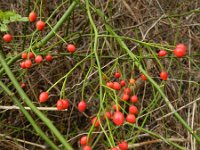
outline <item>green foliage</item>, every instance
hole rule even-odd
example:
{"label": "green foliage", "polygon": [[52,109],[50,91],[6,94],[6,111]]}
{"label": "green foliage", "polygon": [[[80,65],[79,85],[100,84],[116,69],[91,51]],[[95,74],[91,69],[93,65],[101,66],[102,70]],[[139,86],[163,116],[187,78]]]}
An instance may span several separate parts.
{"label": "green foliage", "polygon": [[24,22],[28,21],[28,18],[27,17],[23,17],[15,12],[11,11],[6,11],[4,12],[0,10],[0,31],[4,32],[7,31],[8,31],[7,23],[8,24],[12,22],[18,22],[16,21],[20,22]]}

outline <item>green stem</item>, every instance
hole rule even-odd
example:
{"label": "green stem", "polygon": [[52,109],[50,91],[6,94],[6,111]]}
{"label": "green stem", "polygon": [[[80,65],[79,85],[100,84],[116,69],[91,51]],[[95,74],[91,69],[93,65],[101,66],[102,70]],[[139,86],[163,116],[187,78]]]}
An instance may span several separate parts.
{"label": "green stem", "polygon": [[[102,78],[102,74],[100,62],[98,56],[97,48],[98,40],[98,32],[94,22],[92,18],[89,6],[89,1],[87,0],[85,2],[86,4],[87,14],[92,27],[94,32],[94,41],[93,48],[92,48],[94,52],[96,60],[96,61],[98,68],[99,80],[100,88],[99,86],[100,92],[99,90],[100,94],[99,98],[100,100],[100,107],[103,108],[103,94],[102,87],[103,83]],[[89,136],[93,130],[94,126],[93,128],[93,125],[89,132]],[[102,125],[100,125],[102,130],[104,131],[104,128],[103,129]],[[105,132],[104,133],[108,139],[107,134]],[[110,142],[110,141],[108,138],[109,144]],[[97,117],[100,118],[98,117],[99,113],[98,113]],[[100,109],[99,110],[100,112]]]}
{"label": "green stem", "polygon": [[24,101],[38,117],[42,120],[55,135],[58,139],[63,145],[63,146],[69,150],[72,150],[71,146],[67,143],[65,139],[57,129],[47,117],[39,110],[35,106],[31,101],[29,98],[20,86],[14,75],[7,64],[6,63],[3,56],[2,55],[2,49],[0,49],[0,62],[5,71],[13,84],[20,96]]}
{"label": "green stem", "polygon": [[104,16],[104,15],[99,9],[95,11],[97,12],[97,13],[103,20],[104,18],[106,28],[110,34],[116,36],[116,41],[118,42],[122,49],[124,49],[132,59],[133,60],[135,65],[139,70],[142,73],[147,77],[150,82],[158,91],[163,98],[165,102],[168,106],[171,111],[176,113],[174,113],[175,116],[178,120],[187,130],[187,131],[191,133],[197,141],[199,144],[200,142],[200,137],[194,133],[190,126],[186,123],[182,117],[177,113],[173,106],[160,87],[147,73],[142,67],[138,61],[137,57],[131,52],[124,42],[120,37],[120,36],[115,33],[112,29],[111,26],[106,23]]}
{"label": "green stem", "polygon": [[77,6],[77,1],[73,1],[72,3],[68,8],[68,9],[60,19],[57,23],[52,29],[51,32],[50,32],[38,43],[39,44],[35,46],[38,48],[39,48],[46,44],[55,34],[62,25],[68,18],[72,12],[75,8],[76,4]]}
{"label": "green stem", "polygon": [[24,108],[16,97],[15,95],[14,97],[14,93],[11,92],[4,84],[0,79],[0,85],[5,92],[11,97],[13,101],[17,104],[21,111],[29,121],[30,123],[38,134],[53,148],[51,149],[58,150],[60,149],[52,142],[54,141],[51,141],[41,129],[34,120],[25,108]]}
{"label": "green stem", "polygon": [[[23,38],[22,50],[23,52],[25,47],[26,41],[26,36],[28,24],[28,22],[26,22],[24,27],[23,28],[23,33],[24,37]],[[27,4],[28,2],[27,6],[28,4],[27,9],[26,15],[28,16],[30,11],[30,0],[28,0]]]}
{"label": "green stem", "polygon": [[93,49],[95,56],[98,68],[99,77],[100,85],[100,100],[102,100],[102,85],[103,83],[102,78],[102,74],[100,62],[98,57],[97,48],[98,34],[97,29],[93,21],[89,8],[89,4],[88,0],[86,0],[86,7],[88,16],[91,24],[94,31],[94,42]]}
{"label": "green stem", "polygon": [[53,84],[47,91],[48,92],[60,82],[64,79],[68,77],[73,71],[75,69],[83,62],[86,60],[88,60],[86,59],[92,55],[94,54],[92,53],[90,54],[80,61],[71,69],[69,70],[71,71],[69,71],[62,77]]}

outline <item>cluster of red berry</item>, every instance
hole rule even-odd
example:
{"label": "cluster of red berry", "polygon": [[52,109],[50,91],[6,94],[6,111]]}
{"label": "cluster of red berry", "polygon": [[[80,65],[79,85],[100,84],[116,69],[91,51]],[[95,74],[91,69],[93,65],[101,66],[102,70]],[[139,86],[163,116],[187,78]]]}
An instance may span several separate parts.
{"label": "cluster of red berry", "polygon": [[[40,31],[42,31],[45,27],[45,23],[42,21],[40,20],[36,22],[36,28]],[[37,18],[37,16],[36,12],[32,11],[29,15],[29,21],[31,22],[35,22]]]}
{"label": "cluster of red berry", "polygon": [[[31,59],[34,58],[36,64],[40,64],[43,60],[43,57],[41,55],[37,55],[36,58],[33,52],[29,52],[29,54],[26,53],[28,52],[23,52],[21,56],[22,60],[23,59],[25,60],[20,63],[20,67],[23,69],[27,69],[31,68],[32,64],[32,63]],[[73,52],[74,52],[76,48],[75,47],[73,44],[69,44],[68,46],[67,44],[67,48],[68,52],[72,53]],[[49,62],[50,62],[54,59],[53,58],[51,54],[47,54],[45,57],[45,59]]]}
{"label": "cluster of red berry", "polygon": [[[131,104],[129,104],[129,112],[126,116],[126,119],[121,111],[121,107],[119,103],[113,105],[113,108],[114,112],[112,115],[110,112],[106,112],[106,116],[108,119],[112,119],[113,123],[117,126],[123,125],[125,121],[131,124],[137,123],[136,122],[136,116],[138,113],[138,108],[134,104],[138,102],[138,96],[134,94],[132,95],[131,96],[131,92],[132,94],[130,86],[136,85],[135,84],[135,79],[131,78],[129,81],[129,88],[125,80],[114,81],[108,81],[106,84],[107,87],[117,91],[119,92],[119,97],[121,94],[121,100],[126,102],[126,104],[129,100]],[[120,150],[127,150],[128,148],[128,143],[125,141],[123,141],[119,143],[118,146]],[[115,79],[119,79],[121,77],[121,73],[116,71],[114,75]],[[113,150],[117,150],[116,146],[110,149]],[[146,77],[143,75],[144,80],[146,80]],[[121,93],[122,90],[122,95]]]}
{"label": "cluster of red berry", "polygon": [[[136,123],[136,116],[138,113],[138,109],[136,105],[134,104],[138,102],[138,96],[134,94],[131,95],[131,90],[130,86],[136,85],[135,84],[135,79],[131,78],[129,81],[129,86],[127,86],[127,84],[125,80],[119,80],[121,77],[121,73],[119,72],[115,72],[114,76],[116,80],[120,81],[107,81],[106,86],[110,89],[115,90],[119,92],[119,97],[121,94],[121,100],[127,103],[128,105],[128,101],[130,101],[129,106],[129,113],[127,114],[125,119],[124,114],[125,112],[121,112],[121,108],[120,104],[116,101],[114,102],[117,102],[113,107],[113,112],[111,111],[106,111],[104,115],[104,119],[110,120],[117,126],[123,125],[125,121],[126,120],[126,122],[132,124]],[[42,63],[43,59],[44,58],[40,55],[35,56],[34,52],[23,52],[20,57],[24,60],[20,63],[20,67],[23,69],[27,69],[31,68],[32,64],[32,59],[34,59],[35,63],[38,64]],[[185,56],[186,54],[187,49],[185,45],[183,44],[178,44],[174,50],[174,55],[179,58]],[[70,104],[70,100],[68,99],[59,99],[56,104],[57,109],[59,110],[63,110],[68,109],[68,108]],[[80,141],[81,147],[82,145],[83,150],[90,150],[92,149],[88,143],[89,143],[89,137],[85,135],[81,137]],[[81,100],[78,104],[77,107],[80,112],[84,112],[87,108],[87,104],[85,100]],[[96,116],[91,119],[91,124],[95,127],[99,127],[103,119],[101,119]],[[47,101],[49,97],[49,93],[47,92],[42,92],[39,96],[39,100],[42,104],[43,103]],[[36,29],[40,31],[42,31],[45,27],[45,23],[40,20],[36,22]],[[122,150],[127,150],[128,148],[128,143],[125,141],[123,141],[118,144],[119,149]],[[35,22],[37,18],[36,12],[32,11],[29,15],[29,21],[31,22]],[[73,53],[77,50],[76,49],[75,45],[71,44],[68,44],[66,48],[69,53]],[[11,34],[4,34],[3,38],[5,42],[11,42],[13,38]],[[159,73],[162,80],[167,80],[168,76],[167,72],[163,71]],[[161,50],[157,53],[159,57],[163,57],[167,55],[167,53],[165,50]],[[48,62],[52,62],[53,58],[51,54],[46,54],[45,58]],[[147,78],[143,73],[140,78],[146,82]],[[24,88],[26,87],[26,84],[22,82],[21,87]],[[118,150],[116,149],[118,148],[114,147],[110,149],[113,150]]]}
{"label": "cluster of red berry", "polygon": [[[86,144],[89,142],[89,137],[85,135],[81,137],[80,142],[80,143],[83,147],[83,149],[81,150],[92,150],[92,148]],[[128,143],[125,141],[123,141],[119,143],[118,146],[120,149],[121,150],[127,150],[128,148]],[[112,147],[114,148],[110,148],[110,150],[118,150],[118,148],[116,147]]]}
{"label": "cluster of red berry", "polygon": [[[180,43],[181,44],[177,44],[173,52],[175,56],[180,58],[186,55],[187,49],[187,48],[184,44]],[[158,52],[158,56],[161,57],[163,57],[167,55],[167,51],[165,50],[161,50]]]}
{"label": "cluster of red berry", "polygon": [[[22,52],[21,57],[23,60],[24,61],[20,62],[20,67],[23,69],[28,69],[32,67],[32,59],[34,59],[35,63],[38,64],[42,63],[43,59],[44,58],[40,55],[34,56],[36,55],[32,52],[26,53],[28,52]],[[67,99],[63,99],[65,100],[58,100],[57,103],[57,109],[60,110],[67,109],[69,105],[69,100]],[[42,92],[39,97],[39,101],[42,103],[47,101],[49,94],[48,96],[48,92]],[[46,24],[42,21],[40,20],[36,22],[36,29],[40,31],[41,31],[44,29],[45,25]],[[29,14],[29,18],[28,16],[30,22],[35,22],[37,18],[37,14],[33,11]],[[68,44],[66,48],[68,52],[73,53],[77,50],[76,49],[75,45],[71,44]],[[6,34],[3,36],[3,40],[6,42],[11,42],[13,38],[14,37],[10,34]],[[78,106],[78,109],[82,112],[85,110],[87,105],[86,104],[84,101],[81,101]],[[53,58],[51,54],[47,54],[45,57],[45,59],[49,62],[50,62],[54,59]],[[25,83],[21,83],[21,87],[24,88],[26,87],[26,85]]]}
{"label": "cluster of red berry", "polygon": [[[178,44],[175,48],[173,52],[176,57],[180,58],[186,55],[187,49],[187,48],[184,44],[180,43],[181,44]],[[167,80],[168,76],[168,73],[165,71],[161,71],[160,74],[160,78],[163,80]],[[159,57],[163,57],[167,55],[167,54],[166,50],[161,50],[158,52],[158,55]]]}
{"label": "cluster of red berry", "polygon": [[[123,113],[120,112],[120,106],[119,104],[115,104],[113,107],[113,108],[116,112],[113,115],[113,122],[117,125],[122,125],[124,122],[124,117]],[[130,87],[125,87],[122,94],[121,99],[122,101],[126,101],[130,100],[131,103],[135,103],[138,102],[138,98],[137,95],[134,95],[130,96],[131,92],[131,91]],[[127,114],[126,119],[126,121],[130,123],[134,123],[136,122],[136,118],[135,116],[138,112],[138,110],[136,106],[134,105],[130,105],[129,108],[129,114]],[[126,86],[126,81],[124,80],[119,81],[121,82],[114,82],[110,81],[106,83],[107,87],[108,87],[117,91],[121,90],[122,88],[122,87]],[[130,86],[135,84],[135,81],[132,77],[129,81]],[[121,76],[122,75],[118,72],[116,72],[114,76],[116,77],[114,78],[120,78]]]}
{"label": "cluster of red berry", "polygon": [[[40,55],[35,56],[34,52],[22,52],[21,57],[23,60],[24,61],[20,62],[20,67],[23,69],[28,69],[32,67],[32,61],[34,58],[34,60],[36,64],[40,64],[43,60],[43,57]],[[36,22],[36,29],[40,31],[44,30],[45,24],[42,20]],[[35,12],[33,11],[29,14],[29,18],[28,16],[30,22],[35,22],[37,18],[37,16]],[[12,41],[13,37],[11,34],[6,34],[3,36],[3,40],[8,43]],[[68,44],[66,48],[68,52],[72,53],[76,51],[76,47],[72,44]],[[53,58],[51,54],[47,54],[45,57],[46,61],[50,62],[54,59]],[[26,87],[26,84],[25,83],[21,83],[21,87],[24,88]]]}
{"label": "cluster of red berry", "polygon": [[[41,21],[37,21],[36,26],[36,28],[40,31],[44,29],[45,25],[45,23],[44,22],[40,20]],[[28,16],[30,22],[35,22],[37,18],[37,16],[35,12],[33,11],[29,14],[29,18]],[[5,34],[3,37],[4,41],[7,42],[11,42],[13,38],[11,34]]]}
{"label": "cluster of red berry", "polygon": [[[22,60],[23,59],[25,60],[20,63],[20,67],[23,69],[28,69],[32,67],[32,63],[31,59],[32,59],[34,58],[36,59],[34,59],[36,64],[40,64],[43,60],[43,57],[41,55],[37,55],[36,57],[35,56],[33,52],[29,52],[29,54],[26,53],[28,52],[23,52],[21,56]],[[45,56],[45,59],[50,62],[54,59],[53,58],[52,55],[48,54]]]}
{"label": "cluster of red berry", "polygon": [[[123,113],[120,112],[120,107],[116,107],[116,105],[114,105],[113,108],[115,112],[113,114],[109,111],[105,112],[104,117],[104,119],[112,120],[115,125],[119,126],[123,124],[125,119]],[[130,123],[134,123],[136,122],[136,118],[135,115],[138,114],[138,110],[136,106],[134,105],[130,105],[129,109],[129,113],[126,117],[126,121]],[[61,99],[57,101],[56,105],[58,110],[63,110],[68,108],[69,106],[69,102],[71,102],[67,99]],[[88,146],[89,141],[89,137],[85,135],[82,138],[81,136],[80,143],[81,145],[83,150],[91,150],[91,148],[89,144]],[[109,82],[106,84],[110,86],[109,87],[111,87],[116,90],[120,90],[122,86],[124,86],[126,85],[126,81],[121,79],[120,84],[118,82]],[[99,127],[103,120],[103,119],[100,119],[96,116],[91,119],[91,124],[95,127]],[[87,103],[83,100],[82,100],[78,103],[77,107],[80,112],[84,112],[85,111],[87,107]],[[48,100],[49,96],[48,92],[42,92],[39,96],[39,101],[42,103],[46,102]],[[124,88],[124,94],[122,95],[128,95],[128,98],[123,98],[127,96],[122,96],[122,100],[127,101],[131,92],[131,89],[127,87],[128,88]],[[128,143],[124,141],[120,143],[119,142],[118,147],[122,150],[126,150],[128,147]],[[130,100],[132,103],[136,103],[138,101],[138,97],[136,95],[132,95],[130,98]],[[121,74],[117,72],[115,74],[115,78],[120,78]],[[132,85],[133,85],[135,81],[134,79],[130,79],[129,83]],[[112,148],[113,150],[117,148]],[[111,85],[112,83],[112,87]]]}

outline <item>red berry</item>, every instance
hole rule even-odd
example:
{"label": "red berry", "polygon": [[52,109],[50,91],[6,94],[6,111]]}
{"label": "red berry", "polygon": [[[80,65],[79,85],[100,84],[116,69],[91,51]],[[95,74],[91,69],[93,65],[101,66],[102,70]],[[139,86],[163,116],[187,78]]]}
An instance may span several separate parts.
{"label": "red berry", "polygon": [[21,85],[20,85],[23,90],[26,86],[26,84],[25,83],[21,83]]}
{"label": "red berry", "polygon": [[73,53],[77,50],[76,49],[75,45],[72,44],[68,44],[67,47],[67,51],[71,53]]}
{"label": "red berry", "polygon": [[100,124],[96,116],[91,120],[91,123],[96,127],[98,127]]}
{"label": "red berry", "polygon": [[23,60],[20,64],[20,66],[23,70],[24,69],[26,68],[25,63]]}
{"label": "red berry", "polygon": [[129,95],[131,93],[131,89],[129,88],[125,88],[124,90],[124,94],[128,94]]}
{"label": "red berry", "polygon": [[131,78],[129,81],[129,82],[132,86],[133,84],[134,86],[135,80]]}
{"label": "red berry", "polygon": [[42,103],[47,101],[48,99],[48,95],[49,97],[48,92],[42,92],[39,96],[39,101]]}
{"label": "red berry", "polygon": [[135,123],[136,122],[136,118],[134,114],[128,114],[126,118],[126,121],[130,123]]}
{"label": "red berry", "polygon": [[110,119],[111,119],[112,115],[108,110],[105,114],[105,118]]}
{"label": "red berry", "polygon": [[187,51],[187,48],[184,44],[180,43],[181,44],[177,44],[176,47],[176,48],[180,48],[184,51]]}
{"label": "red berry", "polygon": [[35,12],[33,11],[29,14],[29,18],[28,16],[30,22],[32,22],[36,21],[37,16]]}
{"label": "red berry", "polygon": [[147,77],[143,74],[142,73],[141,77],[145,82],[147,79]]}
{"label": "red berry", "polygon": [[88,145],[84,146],[82,150],[91,150],[93,149],[89,146]]}
{"label": "red berry", "polygon": [[22,59],[27,59],[27,53],[25,52],[23,52],[21,56]]}
{"label": "red berry", "polygon": [[46,55],[45,59],[50,62],[54,59],[53,58],[52,55],[48,54],[49,55]]}
{"label": "red berry", "polygon": [[118,90],[120,90],[121,86],[118,82],[114,82],[113,85],[113,89]]}
{"label": "red berry", "polygon": [[24,64],[26,68],[29,68],[27,69],[31,68],[32,64],[31,60],[30,59],[26,59],[28,60],[25,60]]}
{"label": "red berry", "polygon": [[113,84],[114,86],[113,82],[109,81],[111,82],[107,82],[106,85],[107,87],[112,88],[113,88]]}
{"label": "red berry", "polygon": [[123,94],[122,99],[122,100],[127,101],[129,99],[129,95],[127,94]]}
{"label": "red berry", "polygon": [[120,83],[122,87],[126,85],[126,84],[125,80],[121,80]]}
{"label": "red berry", "polygon": [[160,78],[163,80],[167,80],[168,76],[167,72],[162,71],[160,74]]}
{"label": "red berry", "polygon": [[129,107],[129,113],[134,114],[138,114],[138,108],[136,106],[132,105]]}
{"label": "red berry", "polygon": [[78,109],[80,112],[84,112],[85,111],[87,107],[87,103],[83,100],[79,102],[78,105]]}
{"label": "red berry", "polygon": [[113,105],[113,109],[116,111],[119,111],[121,109],[120,105],[115,105],[117,104]]}
{"label": "red berry", "polygon": [[118,72],[116,72],[114,76],[116,77],[114,78],[120,78],[121,76],[122,75]]}
{"label": "red berry", "polygon": [[88,136],[84,135],[86,136],[82,136],[80,140],[80,144],[83,146],[87,144]]}
{"label": "red berry", "polygon": [[187,48],[184,44],[181,43],[177,45],[174,51],[174,54],[178,57],[182,57],[186,54]]}
{"label": "red berry", "polygon": [[176,49],[175,47],[174,54],[175,56],[180,58],[184,56],[185,56],[186,52],[186,50],[182,49],[184,48],[178,47]]}
{"label": "red berry", "polygon": [[44,29],[45,25],[45,23],[44,22],[40,20],[41,21],[37,21],[36,26],[36,28],[40,31],[42,31]]}
{"label": "red berry", "polygon": [[128,150],[128,143],[125,141],[124,141],[120,143],[119,142],[118,146],[120,149],[121,150]]}
{"label": "red berry", "polygon": [[56,104],[57,110],[63,110],[63,104],[62,100],[58,100]]}
{"label": "red berry", "polygon": [[130,99],[132,103],[136,103],[138,100],[138,99],[137,95],[133,95],[133,97],[132,95]]}
{"label": "red berry", "polygon": [[159,58],[160,57],[165,57],[163,56],[167,55],[167,52],[164,50],[160,50],[158,53]]}
{"label": "red berry", "polygon": [[29,56],[30,59],[35,57],[32,51],[31,53],[30,51]]}
{"label": "red berry", "polygon": [[62,102],[63,109],[67,109],[69,106],[69,100],[67,99],[63,99],[61,100]]}
{"label": "red berry", "polygon": [[40,64],[43,60],[42,56],[40,55],[39,55],[35,57],[35,62],[38,64]]}
{"label": "red berry", "polygon": [[113,118],[113,122],[116,123],[114,124],[118,126],[123,124],[124,122],[124,115],[119,111],[118,111],[114,113]]}
{"label": "red berry", "polygon": [[3,40],[6,42],[11,42],[11,41],[13,38],[10,34],[6,34],[3,36]]}

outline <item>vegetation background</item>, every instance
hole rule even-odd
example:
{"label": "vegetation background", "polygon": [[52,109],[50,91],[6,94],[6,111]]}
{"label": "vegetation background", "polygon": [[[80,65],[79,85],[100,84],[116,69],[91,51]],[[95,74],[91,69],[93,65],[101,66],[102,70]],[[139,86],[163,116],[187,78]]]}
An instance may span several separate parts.
{"label": "vegetation background", "polygon": [[[0,8],[1,12],[13,11],[22,16],[7,24],[8,32],[14,37],[11,43],[6,43],[0,40],[1,52],[5,59],[1,57],[0,74],[0,149],[4,150],[19,149],[71,149],[69,145],[76,149],[81,149],[79,140],[82,135],[89,133],[91,138],[90,143],[94,150],[104,150],[116,145],[122,140],[126,140],[129,144],[129,149],[144,150],[173,150],[177,149],[200,150],[200,144],[200,69],[200,0],[87,0],[50,0],[38,0],[34,1],[26,0],[0,0]],[[116,103],[116,93],[106,87],[106,81],[115,81],[113,74],[117,71],[121,72],[122,78],[128,82],[130,78],[135,78],[135,85],[131,87],[132,92],[138,95],[139,99],[137,105],[139,112],[135,126],[127,123],[117,128],[111,121],[103,121],[100,128],[92,128],[90,121],[96,115],[102,117],[106,110],[113,112],[112,106]],[[38,65],[34,64],[31,69],[26,70],[20,69],[21,55],[22,51],[32,51],[36,54],[40,54],[44,56],[48,53],[52,54],[54,59],[51,63],[45,61]],[[37,13],[38,19],[47,22],[44,30],[40,32],[36,31],[34,23],[27,22],[25,17],[33,10]],[[173,54],[173,50],[178,43],[184,43],[188,48],[186,57],[176,58]],[[71,107],[65,111],[59,111],[55,109],[56,101],[61,98],[69,98]],[[43,91],[50,90],[50,99],[44,104],[39,104],[38,95]],[[80,113],[77,109],[77,104],[82,99],[86,100],[88,107],[85,113]],[[66,52],[66,46],[69,42],[76,45],[77,51],[73,54]],[[168,81],[161,81],[158,74],[163,70],[167,71],[169,76]],[[167,57],[159,58],[156,53],[161,49],[165,49],[168,53]],[[118,96],[118,100],[125,115],[128,111],[127,108],[128,104],[121,102]],[[148,74],[148,80],[144,81],[140,78],[141,74]],[[26,83],[26,87],[23,91],[18,83]],[[48,107],[49,109],[38,111],[36,107]],[[12,107],[21,104],[20,110]],[[5,24],[0,14],[0,24]],[[2,38],[5,32],[1,32],[0,35]],[[10,77],[11,71],[15,77]],[[178,116],[173,110],[178,111]],[[24,116],[24,112],[30,115]],[[62,18],[63,14],[67,17]],[[9,65],[3,65],[3,62]]]}

